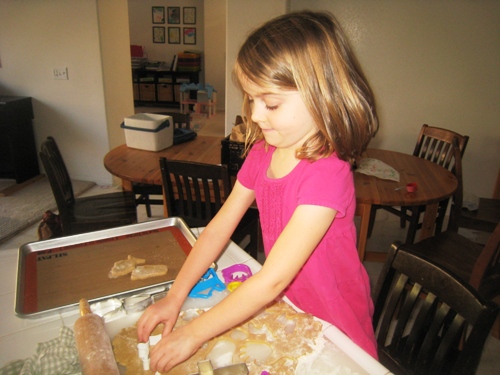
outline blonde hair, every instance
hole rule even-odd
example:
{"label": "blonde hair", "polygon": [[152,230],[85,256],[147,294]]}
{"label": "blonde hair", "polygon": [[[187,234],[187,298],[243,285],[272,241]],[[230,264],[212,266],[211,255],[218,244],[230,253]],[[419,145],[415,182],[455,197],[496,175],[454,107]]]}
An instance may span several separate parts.
{"label": "blonde hair", "polygon": [[[378,123],[373,94],[340,26],[334,16],[325,12],[301,11],[280,16],[266,23],[251,33],[239,51],[233,73],[236,84],[242,89],[241,83],[246,80],[264,88],[278,88],[284,90],[298,90],[318,128],[318,132],[307,140],[296,152],[297,158],[313,160],[331,155],[335,150],[339,158],[351,162],[365,150],[369,142],[378,129]],[[243,113],[247,127],[246,152],[255,141],[263,138],[260,128],[251,121],[251,109],[247,95],[243,90]]]}

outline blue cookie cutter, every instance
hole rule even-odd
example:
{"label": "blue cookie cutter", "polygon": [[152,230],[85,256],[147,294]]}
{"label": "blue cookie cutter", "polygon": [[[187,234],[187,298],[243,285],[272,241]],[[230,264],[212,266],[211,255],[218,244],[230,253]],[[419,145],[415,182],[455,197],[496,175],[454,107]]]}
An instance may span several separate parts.
{"label": "blue cookie cutter", "polygon": [[225,285],[219,278],[216,273],[214,269],[209,268],[207,272],[203,275],[199,282],[193,287],[188,296],[192,298],[202,298],[206,299],[212,296],[214,290],[218,291],[222,291],[226,289]]}

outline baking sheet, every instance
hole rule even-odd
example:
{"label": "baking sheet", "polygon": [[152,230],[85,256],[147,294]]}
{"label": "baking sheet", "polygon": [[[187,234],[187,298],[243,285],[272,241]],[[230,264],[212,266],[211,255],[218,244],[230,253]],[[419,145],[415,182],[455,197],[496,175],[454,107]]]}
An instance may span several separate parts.
{"label": "baking sheet", "polygon": [[[172,282],[177,275],[195,241],[195,236],[180,218],[169,218],[149,222],[44,241],[29,243],[20,247],[18,255],[18,264],[15,313],[22,317],[34,317],[78,305],[79,299],[84,298],[92,302],[118,296],[123,296]],[[107,276],[116,261],[127,259],[128,255],[145,259],[147,264],[164,264],[168,266],[168,273],[164,276],[132,281],[128,275],[113,279]]]}

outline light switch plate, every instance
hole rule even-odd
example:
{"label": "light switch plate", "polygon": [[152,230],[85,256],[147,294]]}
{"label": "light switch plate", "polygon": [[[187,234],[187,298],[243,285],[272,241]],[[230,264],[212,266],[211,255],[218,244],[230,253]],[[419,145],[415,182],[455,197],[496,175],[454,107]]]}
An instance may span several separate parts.
{"label": "light switch plate", "polygon": [[59,67],[57,68],[53,68],[53,79],[62,80],[68,80],[68,72],[67,67]]}

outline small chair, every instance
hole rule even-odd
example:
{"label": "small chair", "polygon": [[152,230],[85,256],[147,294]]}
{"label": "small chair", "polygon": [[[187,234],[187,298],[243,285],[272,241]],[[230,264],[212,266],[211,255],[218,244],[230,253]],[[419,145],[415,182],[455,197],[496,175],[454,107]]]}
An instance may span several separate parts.
{"label": "small chair", "polygon": [[190,115],[189,113],[169,112],[155,112],[155,114],[165,115],[167,116],[171,116],[175,126],[174,129],[179,128],[190,129]]}
{"label": "small chair", "polygon": [[406,245],[395,244],[391,247],[374,292],[375,305],[373,323],[376,335],[380,362],[395,374],[441,374],[474,374],[479,363],[484,344],[500,308],[493,303],[485,301],[479,293],[459,277],[433,262],[409,250]]}
{"label": "small chair", "polygon": [[97,195],[80,198],[75,198],[71,181],[61,154],[53,137],[48,137],[42,144],[40,154],[41,160],[50,183],[56,202],[62,224],[63,236],[71,235],[136,223],[137,217],[135,199],[133,193],[123,192]]}
{"label": "small chair", "polygon": [[[460,157],[462,158],[469,139],[469,136],[464,136],[450,130],[429,126],[424,124],[421,129],[413,154],[415,156],[428,160],[441,166],[453,172],[457,178],[461,178],[462,170],[456,164],[457,156],[453,149],[453,140],[456,139],[458,145]],[[405,228],[407,220],[410,223],[405,243],[413,243],[415,239],[417,230],[421,227],[420,219],[421,213],[425,211],[425,206],[405,207],[398,208],[387,206],[380,206],[374,205],[371,210],[368,237],[370,237],[375,223],[376,213],[377,209],[383,209],[391,213],[400,217],[401,228]],[[435,233],[439,233],[442,229],[447,208],[450,200],[446,199],[439,203],[438,214],[436,221]]]}
{"label": "small chair", "polygon": [[[173,160],[169,160],[160,157],[160,166],[162,174],[163,185],[168,215],[180,217],[186,222],[189,227],[205,227],[220,209],[231,190],[230,176],[226,165],[216,165]],[[235,243],[240,244],[245,237],[249,236],[252,244],[250,254],[256,259],[259,240],[259,222],[258,209],[250,208],[237,226],[231,238]]]}

